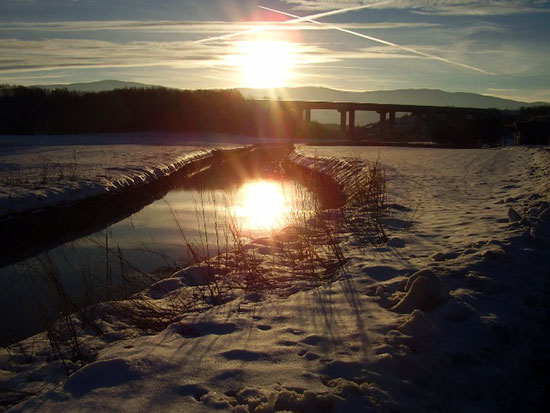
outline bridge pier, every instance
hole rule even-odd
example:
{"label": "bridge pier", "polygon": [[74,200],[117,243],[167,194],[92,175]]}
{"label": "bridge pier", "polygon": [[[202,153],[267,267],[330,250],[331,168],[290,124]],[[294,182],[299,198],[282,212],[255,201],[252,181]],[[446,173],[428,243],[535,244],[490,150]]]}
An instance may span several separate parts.
{"label": "bridge pier", "polygon": [[340,117],[340,131],[342,136],[349,137],[353,137],[355,130],[355,110],[339,109]]}
{"label": "bridge pier", "polygon": [[393,139],[395,136],[395,120],[396,112],[394,111],[390,111],[389,114],[388,134],[388,135],[390,139]]}
{"label": "bridge pier", "polygon": [[343,136],[346,134],[346,126],[347,110],[343,109],[341,109],[340,111],[339,109],[340,117],[340,131]]}
{"label": "bridge pier", "polygon": [[[396,111],[392,110],[388,111],[376,111],[380,115],[379,128],[379,134],[381,138],[394,138],[395,126]],[[389,118],[387,117],[389,113]]]}
{"label": "bridge pier", "polygon": [[348,137],[352,138],[354,136],[355,128],[355,112],[354,110],[350,110],[349,113],[349,122]]}
{"label": "bridge pier", "polygon": [[379,133],[380,137],[385,138],[387,133],[386,128],[386,120],[387,112],[385,111],[378,111],[376,112],[380,115],[379,126]]}
{"label": "bridge pier", "polygon": [[311,109],[309,108],[303,110],[303,118],[307,123],[311,122]]}

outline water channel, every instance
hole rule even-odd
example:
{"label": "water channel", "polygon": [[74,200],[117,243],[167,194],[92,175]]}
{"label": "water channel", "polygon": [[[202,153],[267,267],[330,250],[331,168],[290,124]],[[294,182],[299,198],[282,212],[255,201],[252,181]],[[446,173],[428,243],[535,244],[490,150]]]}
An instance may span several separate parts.
{"label": "water channel", "polygon": [[[290,215],[298,212],[307,214],[313,209],[314,197],[307,189],[283,172],[275,162],[252,171],[243,167],[238,170],[215,167],[182,181],[162,198],[148,205],[138,212],[102,230],[56,247],[24,261],[0,268],[0,333],[2,338],[0,346],[44,330],[46,323],[58,316],[60,305],[54,279],[60,279],[64,291],[77,308],[107,300],[118,299],[140,290],[157,280],[170,275],[193,261],[189,246],[211,256],[224,249],[231,249],[234,241],[228,227],[233,224],[242,232],[245,240],[267,235],[288,225]],[[145,275],[129,281],[122,268],[121,262],[127,263]]]}

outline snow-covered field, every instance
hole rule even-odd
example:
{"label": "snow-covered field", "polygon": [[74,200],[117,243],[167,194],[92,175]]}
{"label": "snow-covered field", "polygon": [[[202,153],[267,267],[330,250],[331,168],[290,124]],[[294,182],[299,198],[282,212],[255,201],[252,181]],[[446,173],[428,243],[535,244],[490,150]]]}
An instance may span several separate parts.
{"label": "snow-covered field", "polygon": [[[155,335],[141,336],[122,330],[105,334],[96,360],[65,379],[61,362],[46,360],[47,351],[34,351],[32,357],[14,359],[6,349],[0,352],[0,386],[7,396],[25,398],[13,411],[234,411],[238,412],[311,411],[539,411],[548,395],[548,301],[550,266],[548,251],[550,236],[550,151],[546,148],[512,148],[477,150],[454,150],[409,148],[299,147],[293,161],[323,170],[339,179],[350,170],[327,158],[360,158],[365,161],[380,159],[388,175],[388,214],[383,220],[389,241],[381,246],[366,246],[350,232],[342,235],[345,254],[349,261],[334,282],[323,282],[316,288],[273,295],[248,294],[202,313],[189,315]],[[251,244],[261,254],[270,255],[265,245]],[[37,342],[30,339],[20,345],[28,349]],[[100,340],[91,332],[83,340]],[[170,285],[183,286],[175,276]]]}
{"label": "snow-covered field", "polygon": [[0,146],[0,217],[12,214],[72,203],[87,198],[118,190],[130,186],[135,186],[148,183],[159,177],[170,174],[186,163],[208,155],[209,151],[201,147],[174,146],[115,145],[107,146],[63,146],[6,148]]}

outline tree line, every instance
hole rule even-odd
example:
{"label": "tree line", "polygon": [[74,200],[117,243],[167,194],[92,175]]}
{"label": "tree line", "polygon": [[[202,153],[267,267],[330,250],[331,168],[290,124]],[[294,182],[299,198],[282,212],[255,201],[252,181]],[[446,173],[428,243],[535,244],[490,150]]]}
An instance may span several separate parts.
{"label": "tree line", "polygon": [[276,118],[268,110],[243,97],[237,90],[182,90],[163,88],[129,88],[98,92],[77,92],[64,89],[52,90],[19,86],[0,86],[0,134],[52,134],[136,132],[142,131],[191,132],[207,132],[261,136],[296,136],[305,127],[299,119],[280,112]]}
{"label": "tree line", "polygon": [[[62,134],[164,131],[169,132],[207,132],[266,137],[327,139],[342,137],[339,132],[329,125],[305,121],[300,110],[291,105],[274,102],[269,106],[244,98],[237,90],[182,90],[159,87],[147,88],[128,88],[99,92],[78,92],[65,89],[49,90],[31,87],[0,85],[0,134]],[[503,135],[514,134],[518,143],[547,144],[550,138],[550,106],[524,108],[518,111],[503,112],[496,109],[472,116],[457,116],[433,115],[421,118],[410,115],[397,120],[393,137],[380,133],[377,123],[356,128],[355,139],[369,139],[407,141],[425,139],[440,143],[464,146],[475,146],[481,143],[497,144]]]}

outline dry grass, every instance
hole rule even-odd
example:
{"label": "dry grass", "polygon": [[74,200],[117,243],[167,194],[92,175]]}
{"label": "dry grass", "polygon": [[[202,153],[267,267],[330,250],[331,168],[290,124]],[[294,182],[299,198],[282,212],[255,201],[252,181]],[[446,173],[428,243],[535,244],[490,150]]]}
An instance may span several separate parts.
{"label": "dry grass", "polygon": [[47,185],[63,180],[70,181],[75,181],[79,179],[80,164],[76,150],[73,153],[72,161],[55,162],[48,158],[43,156],[39,157],[36,164],[31,167],[16,167],[12,169],[3,171],[0,175],[1,180],[0,183],[3,186],[20,186],[32,184]]}
{"label": "dry grass", "polygon": [[[376,242],[385,238],[384,230],[378,220],[382,216],[386,201],[386,174],[378,161],[355,175],[345,188],[346,202],[345,208],[325,210],[319,201],[312,202],[305,189],[301,186],[296,197],[301,200],[288,217],[288,225],[282,230],[251,241],[240,226],[239,221],[230,211],[227,200],[217,200],[212,193],[201,192],[195,210],[199,242],[191,242],[186,235],[176,211],[168,205],[175,224],[179,229],[182,244],[190,258],[189,265],[167,279],[142,271],[125,257],[118,245],[112,245],[108,231],[102,242],[96,241],[96,247],[103,251],[103,262],[96,265],[83,265],[79,271],[86,287],[84,308],[75,305],[66,291],[55,263],[47,253],[38,263],[35,272],[47,282],[56,303],[47,302],[39,291],[34,291],[52,355],[62,361],[68,375],[75,367],[94,359],[94,351],[81,345],[81,337],[85,332],[100,337],[105,334],[104,324],[108,323],[109,331],[134,329],[146,334],[158,332],[191,312],[202,311],[227,302],[239,295],[287,294],[298,285],[302,288],[310,288],[333,279],[341,272],[347,261],[342,244],[342,236],[350,232]],[[207,204],[225,205],[225,213],[219,213],[216,207],[213,214],[207,212]],[[136,285],[142,285],[145,281],[152,286],[141,292],[132,294]],[[102,298],[116,301],[95,305],[98,300],[98,291],[102,291]],[[51,312],[54,307],[59,313],[58,320],[51,322]],[[310,186],[322,191],[323,183],[310,181]],[[15,354],[21,354],[22,350],[15,344],[8,348]],[[362,217],[361,227],[356,224],[358,217]]]}
{"label": "dry grass", "polygon": [[386,242],[387,238],[381,219],[386,212],[387,194],[386,173],[383,166],[378,159],[376,161],[366,166],[351,178],[345,185],[346,205],[346,218],[345,220],[346,228],[365,244],[378,244]]}

